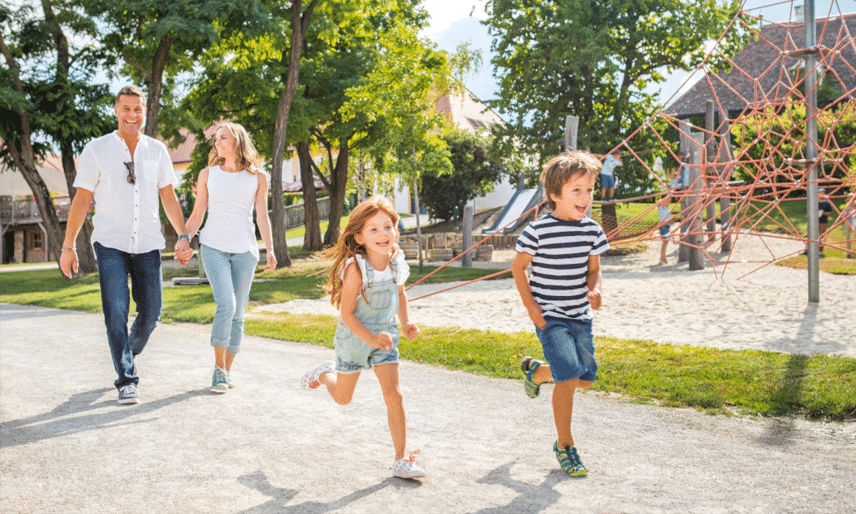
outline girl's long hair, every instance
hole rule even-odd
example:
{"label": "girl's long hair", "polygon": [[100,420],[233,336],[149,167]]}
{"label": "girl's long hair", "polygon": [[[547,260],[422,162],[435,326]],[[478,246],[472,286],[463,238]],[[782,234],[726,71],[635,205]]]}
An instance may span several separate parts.
{"label": "girl's long hair", "polygon": [[[373,196],[359,204],[351,213],[347,226],[341,230],[339,238],[336,244],[324,252],[325,257],[333,260],[324,290],[331,295],[331,304],[338,309],[341,303],[341,297],[345,264],[349,258],[353,258],[358,254],[365,258],[366,250],[364,246],[357,243],[355,236],[361,233],[367,221],[379,212],[383,212],[391,219],[396,235],[396,241],[399,234],[397,226],[399,217],[390,201],[382,196]],[[390,261],[399,249],[397,242],[393,243],[390,255]],[[362,281],[362,276],[358,265],[357,271]],[[366,295],[362,291],[363,299]]]}
{"label": "girl's long hair", "polygon": [[[219,130],[224,129],[228,130],[235,139],[236,144],[235,153],[236,164],[239,170],[245,170],[254,175],[259,171],[258,162],[261,160],[252,140],[243,126],[235,123],[228,122],[220,125],[215,131],[214,140],[216,140],[216,135]],[[212,149],[209,153],[208,166],[221,165],[225,162],[224,158],[220,157],[212,142]]]}

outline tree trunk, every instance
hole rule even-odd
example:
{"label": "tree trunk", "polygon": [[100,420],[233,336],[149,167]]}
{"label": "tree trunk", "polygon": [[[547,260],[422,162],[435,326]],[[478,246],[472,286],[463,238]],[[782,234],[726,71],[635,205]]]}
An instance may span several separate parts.
{"label": "tree trunk", "polygon": [[285,141],[288,119],[292,102],[296,94],[299,76],[299,67],[304,36],[313,10],[319,0],[312,0],[305,13],[301,15],[302,0],[293,0],[292,5],[292,29],[289,65],[285,90],[280,97],[277,113],[272,151],[271,191],[276,192],[272,200],[272,222],[273,240],[275,255],[283,257],[276,267],[283,267],[291,265],[285,234],[284,206],[282,200],[282,167],[285,149]]}
{"label": "tree trunk", "polygon": [[159,107],[160,98],[162,93],[162,82],[164,69],[168,56],[170,47],[174,39],[164,35],[160,40],[158,49],[152,64],[151,74],[147,76],[148,90],[146,124],[144,131],[145,135],[156,139],[158,135]]}
{"label": "tree trunk", "polygon": [[[70,65],[70,61],[68,41],[61,29],[52,8],[52,4],[47,0],[41,0],[46,22],[52,35],[57,54],[56,83],[61,84],[67,84]],[[92,226],[90,219],[86,219],[75,242],[78,256],[79,273],[91,273],[97,271],[97,267],[94,252],[90,242],[91,240]],[[76,167],[74,161],[74,150],[69,141],[60,141],[60,147],[63,169],[66,180],[69,197],[73,198],[76,193],[73,183],[76,176]],[[69,98],[59,104],[64,105],[73,105],[73,99]],[[62,240],[58,240],[57,244],[62,244]]]}
{"label": "tree trunk", "polygon": [[[32,191],[49,239],[46,251],[48,255],[52,253],[55,259],[59,263],[61,253],[60,249],[64,236],[50,193],[42,179],[39,175],[35,163],[35,154],[32,146],[30,122],[25,110],[14,110],[20,119],[21,133],[16,141],[9,141],[5,142],[15,164]],[[0,50],[5,58],[13,80],[13,87],[20,96],[25,96],[19,76],[19,68],[13,56],[7,46],[0,31]]]}
{"label": "tree trunk", "polygon": [[320,218],[317,203],[317,196],[314,185],[314,175],[310,161],[312,159],[309,148],[309,144],[305,141],[300,141],[297,146],[297,150],[299,158],[301,181],[303,186],[304,218],[305,232],[303,246],[303,250],[308,251],[317,251],[323,248],[320,229]]}
{"label": "tree trunk", "polygon": [[330,186],[330,209],[328,229],[325,235],[324,243],[329,246],[335,244],[338,239],[340,231],[340,221],[344,211],[344,201],[347,188],[349,153],[349,139],[343,139],[340,146],[335,168],[331,177]]}

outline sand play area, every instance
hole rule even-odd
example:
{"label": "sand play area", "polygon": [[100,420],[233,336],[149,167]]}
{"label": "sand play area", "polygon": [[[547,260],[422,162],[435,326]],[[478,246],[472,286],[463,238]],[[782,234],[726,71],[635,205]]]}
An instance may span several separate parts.
{"label": "sand play area", "polygon": [[[602,258],[604,306],[595,314],[594,330],[596,336],[651,340],[664,343],[695,344],[734,349],[755,349],[807,354],[820,352],[856,357],[856,277],[820,273],[820,303],[808,303],[808,272],[765,263],[801,251],[801,242],[741,233],[736,239],[728,263],[707,264],[703,270],[689,272],[687,263],[677,263],[677,244],[669,244],[668,265],[658,265],[659,242],[650,242],[647,251],[631,255]],[[421,295],[449,287],[454,284],[418,285],[408,291],[411,320],[423,326],[450,326],[511,332],[534,330],[509,274],[509,279],[482,281],[431,296],[417,299]],[[327,299],[315,300],[297,300],[281,304],[257,307],[261,310],[337,314]],[[507,269],[514,255],[513,251],[494,252],[492,267]],[[717,255],[716,260],[724,260],[729,256]]]}

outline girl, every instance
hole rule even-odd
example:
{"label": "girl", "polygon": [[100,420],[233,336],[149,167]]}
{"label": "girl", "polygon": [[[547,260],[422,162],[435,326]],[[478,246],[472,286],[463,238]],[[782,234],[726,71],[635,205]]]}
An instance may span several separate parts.
{"label": "girl", "polygon": [[349,220],[336,245],[326,254],[334,260],[325,288],[331,295],[331,303],[341,311],[335,337],[336,362],[328,361],[302,376],[301,385],[306,390],[317,389],[322,383],[337,404],[344,405],[350,403],[358,378],[363,370],[373,369],[380,383],[387,408],[388,422],[395,450],[394,475],[403,478],[425,477],[425,472],[414,463],[415,452],[405,459],[406,423],[399,382],[399,335],[394,316],[398,314],[403,333],[410,340],[421,333],[417,326],[409,321],[404,285],[409,275],[409,268],[396,243],[397,236],[396,227],[399,217],[388,200],[375,196],[357,206],[351,214]]}
{"label": "girl", "polygon": [[230,373],[233,361],[239,350],[243,332],[243,320],[255,269],[260,258],[253,220],[253,207],[257,213],[257,223],[266,248],[267,272],[274,271],[277,263],[273,250],[267,200],[269,185],[267,175],[257,168],[258,154],[245,129],[239,124],[225,123],[217,129],[209,159],[209,167],[200,172],[196,192],[197,196],[193,211],[186,225],[189,236],[193,238],[208,210],[208,219],[200,235],[200,253],[216,304],[216,310],[213,322],[211,342],[215,355],[215,368],[213,373],[211,391],[222,394],[233,386]]}

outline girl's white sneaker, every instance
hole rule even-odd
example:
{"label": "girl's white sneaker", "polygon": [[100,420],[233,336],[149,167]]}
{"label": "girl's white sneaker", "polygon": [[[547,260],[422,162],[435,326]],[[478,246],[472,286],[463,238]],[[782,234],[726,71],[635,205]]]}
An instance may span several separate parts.
{"label": "girl's white sneaker", "polygon": [[319,378],[322,373],[335,371],[335,365],[333,361],[326,361],[313,370],[306,373],[301,380],[301,387],[305,390],[312,390],[317,389],[320,385]]}
{"label": "girl's white sneaker", "polygon": [[400,478],[405,478],[409,479],[414,478],[421,478],[426,476],[425,471],[415,464],[415,455],[420,451],[416,449],[409,457],[400,459],[395,461],[392,468],[393,470],[393,475]]}

